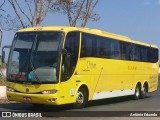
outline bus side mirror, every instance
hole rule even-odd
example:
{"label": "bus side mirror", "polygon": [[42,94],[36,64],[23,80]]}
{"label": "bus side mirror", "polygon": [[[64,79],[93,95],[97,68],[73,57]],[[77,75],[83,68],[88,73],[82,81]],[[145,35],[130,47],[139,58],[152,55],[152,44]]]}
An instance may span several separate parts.
{"label": "bus side mirror", "polygon": [[66,49],[62,49],[62,54],[64,54],[62,55],[67,54],[67,50]]}
{"label": "bus side mirror", "polygon": [[10,49],[11,46],[9,45],[5,45],[7,46],[3,46],[2,49],[2,63],[5,63],[5,53],[4,49],[6,48]]}
{"label": "bus side mirror", "polygon": [[65,73],[69,73],[70,72],[71,64],[71,55],[72,54],[68,53],[67,49],[62,49],[62,53],[64,58],[63,57],[64,63],[64,69]]}
{"label": "bus side mirror", "polygon": [[71,67],[71,55],[70,54],[66,54],[64,59],[64,63],[67,68],[70,69]]}

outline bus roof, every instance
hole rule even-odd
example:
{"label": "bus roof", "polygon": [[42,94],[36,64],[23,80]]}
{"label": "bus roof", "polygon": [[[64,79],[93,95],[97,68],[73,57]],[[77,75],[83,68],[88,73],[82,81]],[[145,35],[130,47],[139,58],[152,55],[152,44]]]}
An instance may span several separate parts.
{"label": "bus roof", "polygon": [[16,32],[28,32],[43,31],[62,31],[66,32],[73,31],[79,31],[92,34],[102,36],[111,38],[119,40],[128,42],[137,44],[146,46],[150,47],[159,48],[155,45],[147,44],[142,42],[133,40],[130,38],[126,36],[116,34],[108,32],[103,31],[98,29],[84,28],[73,27],[65,26],[38,26],[40,27],[35,27],[25,28],[18,31]]}

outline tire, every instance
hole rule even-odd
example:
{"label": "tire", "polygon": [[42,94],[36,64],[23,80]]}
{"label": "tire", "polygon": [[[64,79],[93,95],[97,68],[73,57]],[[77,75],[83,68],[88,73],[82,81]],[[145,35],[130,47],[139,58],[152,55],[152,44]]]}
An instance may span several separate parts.
{"label": "tire", "polygon": [[140,86],[141,85],[137,84],[135,90],[134,97],[133,95],[134,100],[138,100],[140,97],[141,91]]}
{"label": "tire", "polygon": [[86,90],[84,88],[80,88],[77,93],[76,100],[76,104],[75,102],[73,107],[77,109],[83,108],[86,104],[88,101],[88,96]]}
{"label": "tire", "polygon": [[146,97],[147,91],[147,87],[144,83],[142,90],[141,88],[141,94],[140,98],[143,99]]}

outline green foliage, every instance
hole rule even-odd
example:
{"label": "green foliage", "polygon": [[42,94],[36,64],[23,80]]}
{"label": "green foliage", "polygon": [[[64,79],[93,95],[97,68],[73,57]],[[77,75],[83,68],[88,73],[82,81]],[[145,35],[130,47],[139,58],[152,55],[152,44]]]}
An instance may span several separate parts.
{"label": "green foliage", "polygon": [[6,84],[6,79],[1,77],[0,78],[0,86],[5,86]]}

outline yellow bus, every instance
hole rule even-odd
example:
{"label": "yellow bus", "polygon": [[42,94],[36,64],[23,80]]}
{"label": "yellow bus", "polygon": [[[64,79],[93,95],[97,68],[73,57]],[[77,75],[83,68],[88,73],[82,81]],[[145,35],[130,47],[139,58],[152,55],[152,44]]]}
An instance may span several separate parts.
{"label": "yellow bus", "polygon": [[[134,99],[145,98],[147,92],[152,92],[157,90],[158,82],[158,48],[157,46],[135,41],[125,36],[115,34],[95,29],[57,26],[58,27],[38,27],[28,28],[20,30],[15,34],[13,42],[11,46],[8,62],[7,75],[7,96],[10,101],[26,102],[28,103],[37,104],[60,105],[73,103],[76,108],[81,108],[85,106],[88,101],[108,98],[132,95]],[[3,55],[4,57],[4,50]]]}

